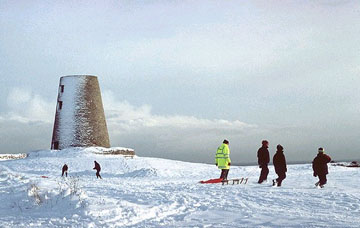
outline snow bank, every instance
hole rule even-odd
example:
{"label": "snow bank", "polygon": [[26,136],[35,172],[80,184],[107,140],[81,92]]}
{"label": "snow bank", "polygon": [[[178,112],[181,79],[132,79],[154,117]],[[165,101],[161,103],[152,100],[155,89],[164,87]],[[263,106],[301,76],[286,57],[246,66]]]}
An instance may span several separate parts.
{"label": "snow bank", "polygon": [[18,159],[22,159],[27,157],[27,154],[23,154],[24,153],[20,154],[0,154],[0,161],[3,160],[11,160]]}
{"label": "snow bank", "polygon": [[[78,147],[59,151],[43,151],[31,152],[26,159],[6,161],[0,162],[0,212],[2,216],[0,227],[119,227],[123,226],[134,227],[335,227],[358,227],[360,208],[359,175],[360,169],[354,169],[338,166],[329,166],[328,183],[324,189],[315,189],[314,184],[317,180],[312,176],[311,165],[289,165],[287,176],[281,188],[271,186],[270,182],[260,185],[256,183],[260,170],[256,166],[231,167],[229,178],[249,177],[248,185],[228,185],[214,184],[202,185],[197,181],[218,177],[221,172],[213,165],[192,163],[154,158],[136,157],[132,159],[117,155],[101,155],[101,149],[97,148],[82,149]],[[95,160],[100,163],[102,179],[97,179],[93,169]],[[65,162],[69,167],[69,177],[61,178],[61,168]],[[276,178],[271,166],[269,178]]]}
{"label": "snow bank", "polygon": [[111,155],[123,155],[134,156],[135,154],[135,153],[134,149],[121,147],[114,147],[110,148],[98,147],[90,147],[88,148],[84,148],[84,151],[86,151],[98,154]]}

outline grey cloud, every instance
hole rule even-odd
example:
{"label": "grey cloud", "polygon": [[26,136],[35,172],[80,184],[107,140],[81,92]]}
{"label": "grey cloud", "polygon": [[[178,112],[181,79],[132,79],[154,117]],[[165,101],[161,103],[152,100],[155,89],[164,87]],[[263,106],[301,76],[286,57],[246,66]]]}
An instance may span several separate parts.
{"label": "grey cloud", "polygon": [[[68,74],[92,74],[99,75],[101,89],[114,91],[114,103],[120,107],[106,109],[113,143],[138,148],[139,153],[178,156],[191,150],[189,144],[205,159],[222,138],[230,138],[235,157],[240,161],[253,159],[259,141],[267,137],[273,142],[285,143],[292,160],[306,160],[311,154],[305,155],[302,151],[311,151],[319,144],[327,147],[340,159],[350,159],[358,157],[356,146],[360,119],[358,86],[360,82],[360,46],[358,40],[360,32],[358,1],[243,1],[241,5],[236,1],[155,1],[151,2],[117,1],[98,2],[84,1],[49,2],[39,1],[4,1],[0,5],[0,53],[2,57],[0,64],[0,116],[9,120],[29,124],[30,119],[52,123],[59,77]],[[27,88],[31,90],[31,101],[26,102],[19,100],[14,87],[20,90]],[[229,121],[228,127],[221,128],[220,119]],[[247,125],[236,124],[238,120],[253,124]],[[174,144],[166,144],[166,137]]]}
{"label": "grey cloud", "polygon": [[52,128],[52,124],[38,121],[36,122],[24,122],[18,119],[14,120],[0,118],[0,136],[1,140],[0,145],[0,153],[26,153],[33,150],[45,149],[49,149],[51,141]]}
{"label": "grey cloud", "polygon": [[[125,101],[118,101],[112,91],[104,91],[103,96],[104,107],[112,146],[122,146],[134,148],[140,156],[160,157],[195,162],[205,162],[212,163],[215,149],[225,138],[229,140],[232,153],[233,163],[250,163],[256,161],[256,151],[262,139],[268,139],[271,144],[271,154],[277,143],[284,145],[289,161],[309,161],[313,157],[317,147],[323,146],[336,159],[351,159],[358,158],[358,151],[353,149],[350,142],[357,141],[357,136],[347,130],[349,126],[335,123],[327,127],[322,125],[294,126],[259,125],[249,124],[236,120],[206,119],[192,116],[170,115],[165,116],[153,114],[151,106],[145,105],[137,107]],[[48,148],[50,144],[53,117],[52,104],[31,91],[19,90],[15,88],[7,99],[14,102],[11,112],[0,116],[1,153],[18,153],[32,150]],[[41,107],[38,109],[52,109],[45,113],[28,112],[29,107]],[[353,126],[360,127],[356,122]],[[14,99],[14,94],[20,95]]]}

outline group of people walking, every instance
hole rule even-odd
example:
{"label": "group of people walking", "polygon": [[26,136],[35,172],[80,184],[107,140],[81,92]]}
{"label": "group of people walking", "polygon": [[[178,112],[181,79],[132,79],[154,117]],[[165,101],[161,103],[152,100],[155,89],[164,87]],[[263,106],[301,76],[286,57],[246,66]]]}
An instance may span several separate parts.
{"label": "group of people walking", "polygon": [[[95,167],[92,169],[96,170],[96,177],[102,179],[101,175],[100,174],[101,169],[100,164],[96,161],[94,161]],[[68,174],[68,165],[66,164],[64,164],[62,168],[62,177],[63,177],[65,173],[66,178]]]}
{"label": "group of people walking", "polygon": [[[277,144],[277,150],[273,158],[273,163],[275,170],[275,172],[278,176],[278,178],[273,180],[273,185],[281,186],[282,181],[286,178],[286,174],[287,170],[286,160],[283,151],[283,146],[279,144],[278,146]],[[269,171],[268,165],[270,161],[270,155],[268,150],[269,144],[268,140],[263,140],[262,143],[262,147],[258,150],[257,154],[259,167],[261,170],[260,176],[258,182],[260,184],[268,179],[267,178]]]}
{"label": "group of people walking", "polygon": [[[314,185],[322,187],[326,184],[327,180],[326,176],[328,173],[328,167],[327,165],[331,160],[330,156],[326,155],[323,148],[319,148],[317,156],[314,159],[312,163],[313,173],[314,177],[318,177],[319,181]],[[218,148],[216,152],[215,161],[216,166],[221,170],[220,179],[227,180],[228,175],[231,164],[229,144],[229,141],[225,139],[222,144]],[[275,154],[273,157],[273,163],[275,172],[279,177],[273,180],[273,185],[281,186],[282,182],[286,177],[287,167],[283,146],[279,144],[276,148],[277,149]],[[269,144],[268,140],[263,140],[261,148],[258,149],[257,155],[259,168],[261,168],[260,176],[258,182],[260,184],[267,180],[269,172],[268,164],[270,163],[270,155],[268,150]]]}

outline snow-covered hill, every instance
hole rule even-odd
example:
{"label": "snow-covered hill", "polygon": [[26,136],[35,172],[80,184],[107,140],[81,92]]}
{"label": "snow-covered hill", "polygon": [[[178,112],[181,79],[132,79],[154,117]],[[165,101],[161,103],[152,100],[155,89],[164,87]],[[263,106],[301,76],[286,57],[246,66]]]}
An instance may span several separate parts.
{"label": "snow-covered hill", "polygon": [[[120,227],[124,226],[137,227],[360,227],[360,169],[336,166],[329,166],[328,183],[324,189],[315,189],[314,184],[317,180],[313,177],[310,165],[289,165],[287,176],[281,188],[271,186],[270,182],[260,185],[256,183],[260,171],[256,166],[238,167],[231,167],[229,178],[240,177],[250,177],[247,185],[198,184],[198,181],[218,177],[220,172],[214,165],[210,165],[144,157],[125,158],[119,155],[101,155],[96,147],[85,149],[68,149],[60,151],[39,151],[30,153],[26,159],[4,161],[0,161],[0,227]],[[94,160],[98,161],[102,167],[101,175],[103,179],[96,179],[94,168]],[[65,162],[69,167],[69,178],[61,178],[61,168]],[[275,178],[274,169],[270,167],[270,179]]]}

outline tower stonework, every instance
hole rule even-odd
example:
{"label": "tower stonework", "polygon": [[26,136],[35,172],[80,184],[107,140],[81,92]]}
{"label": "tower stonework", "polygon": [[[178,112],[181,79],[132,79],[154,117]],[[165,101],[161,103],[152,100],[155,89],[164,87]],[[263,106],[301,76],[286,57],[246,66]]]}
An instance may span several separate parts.
{"label": "tower stonework", "polygon": [[86,147],[97,146],[109,148],[110,146],[109,137],[104,112],[99,84],[96,76],[86,75],[61,76],[59,86],[56,111],[52,138],[51,149],[62,149],[70,147]]}

